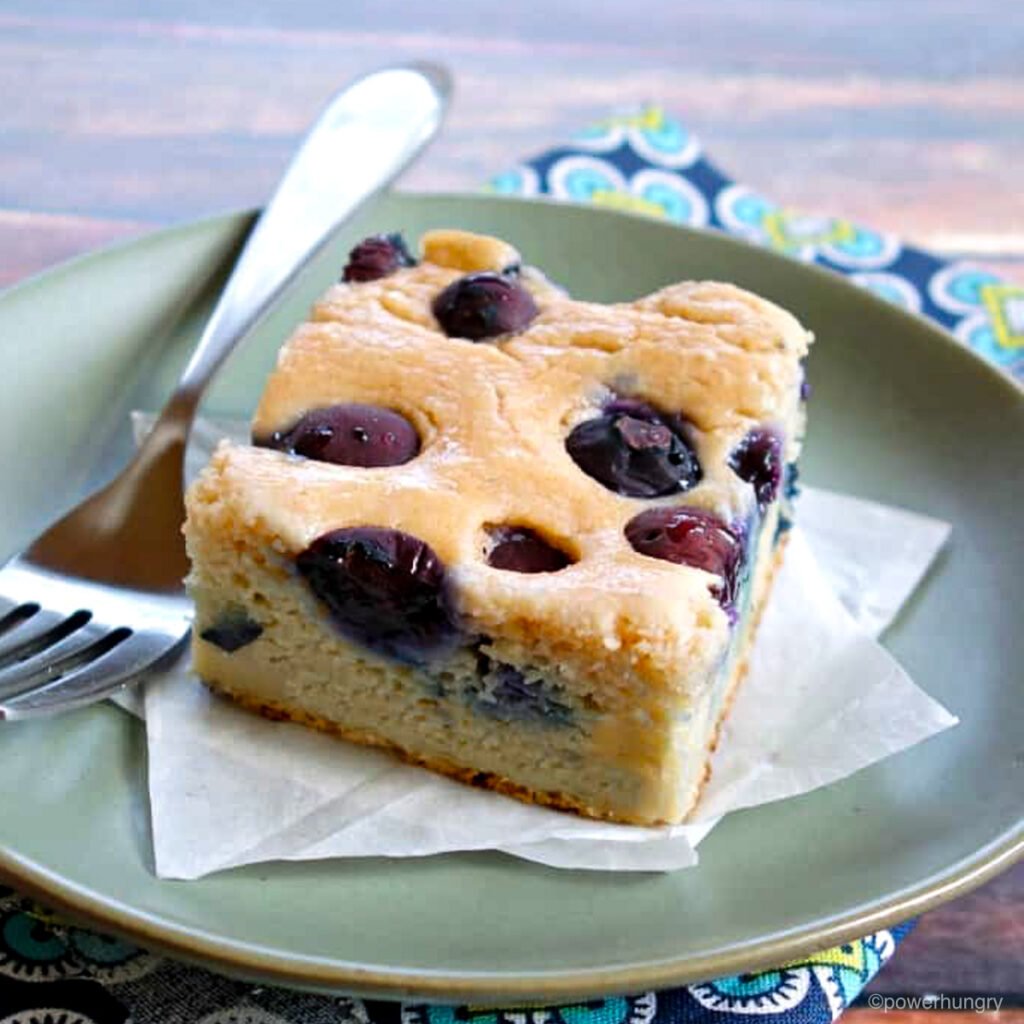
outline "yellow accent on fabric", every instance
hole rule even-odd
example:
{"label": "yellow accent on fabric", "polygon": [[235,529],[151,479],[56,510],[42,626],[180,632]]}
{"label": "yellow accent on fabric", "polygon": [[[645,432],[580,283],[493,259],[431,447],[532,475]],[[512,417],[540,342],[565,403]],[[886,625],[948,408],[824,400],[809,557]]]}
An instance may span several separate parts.
{"label": "yellow accent on fabric", "polygon": [[767,236],[773,248],[788,251],[807,245],[834,244],[853,240],[856,236],[856,229],[852,223],[843,219],[819,217],[799,211],[785,209],[772,211],[764,215],[762,223]]}
{"label": "yellow accent on fabric", "polygon": [[619,191],[611,190],[595,190],[589,199],[594,205],[602,207],[646,214],[664,219],[667,215],[663,207],[659,204],[642,197]]}
{"label": "yellow accent on fabric", "polygon": [[638,112],[615,115],[594,122],[594,126],[600,129],[608,129],[614,127],[632,127],[644,130],[656,131],[663,126],[665,119],[664,111],[659,107],[646,107]]}
{"label": "yellow accent on fabric", "polygon": [[1024,287],[1011,284],[990,284],[981,286],[980,293],[983,301],[990,315],[997,341],[1002,347],[1013,348],[1024,347]]}
{"label": "yellow accent on fabric", "polygon": [[826,966],[849,968],[862,974],[865,970],[866,960],[863,940],[857,940],[850,943],[829,948],[818,953],[793,960],[781,965],[785,967]]}

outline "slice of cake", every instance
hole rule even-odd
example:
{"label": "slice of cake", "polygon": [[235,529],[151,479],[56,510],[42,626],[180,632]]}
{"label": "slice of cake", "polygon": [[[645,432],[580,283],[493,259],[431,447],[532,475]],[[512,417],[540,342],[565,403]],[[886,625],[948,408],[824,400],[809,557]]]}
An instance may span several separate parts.
{"label": "slice of cake", "polygon": [[605,305],[571,300],[498,239],[455,231],[427,233],[417,262],[397,235],[369,238],[353,250],[342,282],[330,289],[283,348],[255,415],[252,447],[223,443],[188,495],[189,588],[196,604],[194,669],[212,688],[265,715],[306,723],[359,743],[384,746],[428,768],[528,800],[623,822],[650,824],[683,820],[697,799],[721,718],[741,677],[789,520],[783,506],[803,434],[802,365],[811,337],[789,313],[733,285],[702,282],[676,284],[631,303]]}

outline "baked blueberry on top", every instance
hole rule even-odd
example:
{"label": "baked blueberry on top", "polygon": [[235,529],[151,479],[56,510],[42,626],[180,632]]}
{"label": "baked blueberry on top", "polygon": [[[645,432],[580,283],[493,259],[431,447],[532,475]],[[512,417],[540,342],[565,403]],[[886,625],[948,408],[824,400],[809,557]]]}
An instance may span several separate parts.
{"label": "baked blueberry on top", "polygon": [[415,261],[409,252],[402,235],[395,233],[371,236],[363,240],[351,250],[348,261],[342,272],[342,280],[346,282],[365,282],[385,277],[401,268],[413,266]]}
{"label": "baked blueberry on top", "polygon": [[731,285],[711,282],[678,283],[632,302],[608,305],[571,300],[502,240],[456,230],[425,234],[416,256],[399,234],[373,235],[354,248],[340,277],[282,348],[254,416],[251,446],[223,443],[188,495],[189,588],[195,602],[194,665],[207,684],[248,707],[391,750],[428,768],[528,800],[621,822],[647,824],[683,821],[697,800],[718,723],[740,678],[785,540],[804,425],[803,366],[811,337],[788,312]]}
{"label": "baked blueberry on top", "polygon": [[481,272],[461,277],[445,288],[434,300],[432,308],[437,321],[447,335],[477,341],[494,338],[525,329],[537,314],[537,306],[530,291],[519,281],[517,276],[506,273]]}
{"label": "baked blueberry on top", "polygon": [[343,403],[305,412],[295,424],[284,430],[274,431],[267,439],[254,438],[254,444],[274,448],[307,458],[342,465],[373,467],[401,465],[416,456],[421,445],[415,428],[406,417],[392,410],[358,403]]}
{"label": "baked blueberry on top", "polygon": [[616,400],[607,404],[600,414],[579,424],[567,438],[566,447],[572,458],[582,470],[610,489],[634,497],[655,497],[689,489],[701,480],[701,468],[695,452],[688,440],[685,421],[682,416],[661,413],[646,402],[635,400]]}

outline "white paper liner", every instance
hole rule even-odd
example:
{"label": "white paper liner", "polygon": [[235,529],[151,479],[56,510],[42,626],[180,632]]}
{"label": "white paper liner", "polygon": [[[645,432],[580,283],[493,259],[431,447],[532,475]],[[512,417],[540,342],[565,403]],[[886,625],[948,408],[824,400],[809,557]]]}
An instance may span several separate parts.
{"label": "white paper liner", "polygon": [[[840,779],[954,725],[957,719],[920,689],[874,637],[892,621],[949,535],[948,525],[914,513],[807,487],[798,504],[798,520],[759,631],[750,670],[724,727],[710,778],[692,824],[652,829],[600,823],[479,790],[403,764],[384,753],[347,744],[296,725],[266,721],[208,693],[183,663],[147,688],[145,699],[149,753],[149,780],[156,866],[161,877],[190,879],[230,867],[262,861],[374,856],[423,856],[455,851],[494,849],[555,867],[629,871],[673,870],[697,863],[696,844],[730,811],[795,796]],[[197,425],[187,471],[191,478],[221,436],[245,439],[245,425],[214,422]],[[136,432],[143,433],[151,419],[136,413]]]}

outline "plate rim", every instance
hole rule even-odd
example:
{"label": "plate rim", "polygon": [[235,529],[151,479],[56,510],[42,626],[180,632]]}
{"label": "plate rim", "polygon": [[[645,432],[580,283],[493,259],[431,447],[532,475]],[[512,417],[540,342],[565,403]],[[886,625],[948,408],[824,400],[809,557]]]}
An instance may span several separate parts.
{"label": "plate rim", "polygon": [[[619,994],[665,988],[739,972],[773,967],[900,922],[973,890],[1024,858],[1024,819],[995,840],[937,873],[882,899],[776,934],[694,956],[672,957],[634,964],[510,974],[488,971],[413,970],[294,954],[180,924],[102,896],[35,863],[6,846],[0,846],[0,879],[21,893],[93,926],[98,926],[179,959],[214,967],[230,974],[318,991],[433,1001],[563,1001],[586,996]],[[84,263],[114,256],[150,240],[253,219],[255,209],[239,209],[188,220],[91,250],[36,273],[0,292],[0,300],[23,294],[75,270]],[[658,221],[630,211],[604,209],[543,197],[516,197],[484,192],[401,192],[401,199],[427,203],[440,200],[573,207],[590,215],[625,218],[698,235],[707,235],[741,248],[755,247],[766,257],[792,266],[793,259],[722,231]],[[860,298],[927,330],[934,340],[951,346],[1020,397],[1024,397],[1024,383],[968,347],[928,317],[895,306],[864,290]],[[842,275],[814,264],[798,262],[803,271],[855,289]]]}
{"label": "plate rim", "polygon": [[1002,842],[994,843],[957,863],[950,872],[937,874],[885,901],[835,916],[827,924],[812,924],[769,939],[755,940],[697,957],[668,958],[648,963],[525,974],[407,970],[301,955],[285,955],[253,943],[225,939],[208,932],[174,924],[122,904],[106,900],[0,848],[0,879],[15,886],[19,892],[74,918],[135,941],[145,948],[233,975],[287,987],[376,998],[513,1005],[538,1000],[562,1003],[584,997],[633,994],[765,969],[805,957],[907,920],[975,889],[1024,858],[1024,824]]}

